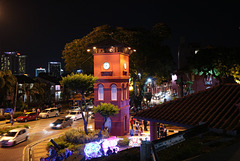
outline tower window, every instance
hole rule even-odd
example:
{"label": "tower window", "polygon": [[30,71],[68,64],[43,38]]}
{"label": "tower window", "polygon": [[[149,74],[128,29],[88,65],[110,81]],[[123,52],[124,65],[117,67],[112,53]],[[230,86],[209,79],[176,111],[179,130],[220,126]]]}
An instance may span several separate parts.
{"label": "tower window", "polygon": [[98,100],[104,100],[104,93],[103,86],[104,85],[100,84],[98,86]]}
{"label": "tower window", "polygon": [[111,87],[111,100],[115,100],[113,101],[117,100],[117,87],[114,83]]}
{"label": "tower window", "polygon": [[121,100],[124,100],[124,85],[122,85],[121,92]]}
{"label": "tower window", "polygon": [[126,91],[125,96],[126,94],[126,99],[128,99],[128,94],[129,90],[128,92],[129,88],[127,83],[126,88],[125,93]]}

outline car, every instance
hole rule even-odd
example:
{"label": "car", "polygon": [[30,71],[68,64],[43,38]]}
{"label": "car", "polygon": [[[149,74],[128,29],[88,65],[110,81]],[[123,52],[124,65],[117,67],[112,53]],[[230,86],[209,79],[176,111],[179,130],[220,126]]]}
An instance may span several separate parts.
{"label": "car", "polygon": [[64,128],[68,126],[71,126],[73,122],[74,121],[70,118],[61,118],[59,119],[58,119],[54,122],[50,124],[50,127],[53,129],[60,129]]}
{"label": "car", "polygon": [[26,141],[28,139],[29,135],[28,130],[25,128],[15,128],[17,129],[13,129],[4,134],[2,138],[0,140],[1,146],[13,146],[23,141]]}
{"label": "car", "polygon": [[75,111],[71,111],[67,116],[64,117],[69,118],[70,118],[74,121],[82,118],[82,113],[78,110],[73,110]]}
{"label": "car", "polygon": [[[87,108],[89,109],[93,109],[94,106],[93,103],[90,102],[86,102]],[[85,104],[84,107],[85,109]]]}
{"label": "car", "polygon": [[26,122],[32,120],[37,120],[39,116],[38,117],[38,113],[34,112],[27,112],[25,113],[24,113],[20,116],[16,118],[16,121],[19,122]]}
{"label": "car", "polygon": [[70,113],[72,111],[79,110],[80,111],[81,110],[79,106],[71,106],[67,111],[66,109],[66,113]]}
{"label": "car", "polygon": [[48,108],[46,109],[41,112],[40,111],[39,117],[42,118],[47,118],[52,117],[59,116],[59,113],[58,108]]}

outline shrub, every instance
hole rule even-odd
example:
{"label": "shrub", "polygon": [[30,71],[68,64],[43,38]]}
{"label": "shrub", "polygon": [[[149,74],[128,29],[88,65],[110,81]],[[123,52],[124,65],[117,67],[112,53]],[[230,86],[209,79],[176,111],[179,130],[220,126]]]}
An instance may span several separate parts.
{"label": "shrub", "polygon": [[13,129],[22,127],[24,126],[14,126],[10,127],[4,127],[0,128],[0,135],[1,135]]}
{"label": "shrub", "polygon": [[[79,128],[80,129],[72,129],[68,131],[65,133],[66,139],[67,141],[72,143],[75,144],[82,144],[98,140],[98,134],[99,130],[95,130],[95,131],[88,130],[88,135],[85,134],[84,130]],[[108,132],[104,131],[102,132],[103,138],[108,138],[109,136]]]}
{"label": "shrub", "polygon": [[[55,139],[53,139],[59,146],[60,148],[59,153],[60,153],[64,152],[67,147],[70,150],[78,151],[81,154],[83,154],[83,151],[85,144],[86,143],[99,140],[98,139],[98,136],[99,130],[91,131],[93,130],[88,129],[88,134],[87,136],[82,128],[77,128],[79,129],[73,129],[69,130],[62,136]],[[102,131],[103,137],[104,138],[108,138],[109,136],[109,135],[107,131]],[[47,149],[49,149],[50,145],[53,145],[50,141],[47,146]]]}
{"label": "shrub", "polygon": [[127,138],[123,138],[123,140],[119,140],[118,142],[118,146],[122,147],[130,145],[129,144],[129,139]]}
{"label": "shrub", "polygon": [[29,128],[29,126],[30,125],[26,124],[25,123],[24,128]]}

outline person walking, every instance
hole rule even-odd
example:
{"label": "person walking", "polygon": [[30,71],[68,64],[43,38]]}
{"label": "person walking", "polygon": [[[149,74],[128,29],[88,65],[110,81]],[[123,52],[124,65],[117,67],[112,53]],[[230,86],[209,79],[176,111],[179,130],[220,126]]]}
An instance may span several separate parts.
{"label": "person walking", "polygon": [[112,154],[112,151],[109,146],[107,151],[108,152],[106,152],[108,156]]}
{"label": "person walking", "polygon": [[167,129],[164,125],[164,137],[167,137]]}
{"label": "person walking", "polygon": [[14,117],[13,119],[12,115],[10,121],[12,127],[14,123]]}
{"label": "person walking", "polygon": [[136,130],[135,135],[138,136],[139,128],[139,124],[140,123],[136,122],[135,127]]}
{"label": "person walking", "polygon": [[135,125],[135,120],[132,116],[130,122],[131,126],[132,130],[133,128],[134,123]]}
{"label": "person walking", "polygon": [[141,126],[140,128],[140,136],[142,136],[143,132],[143,128]]}
{"label": "person walking", "polygon": [[164,127],[161,123],[160,125],[160,129],[159,127],[160,133],[160,138],[163,138],[164,134]]}
{"label": "person walking", "polygon": [[144,120],[144,131],[148,131],[147,126],[147,122],[148,121]]}
{"label": "person walking", "polygon": [[134,135],[134,131],[133,127],[130,131],[130,136],[133,136]]}

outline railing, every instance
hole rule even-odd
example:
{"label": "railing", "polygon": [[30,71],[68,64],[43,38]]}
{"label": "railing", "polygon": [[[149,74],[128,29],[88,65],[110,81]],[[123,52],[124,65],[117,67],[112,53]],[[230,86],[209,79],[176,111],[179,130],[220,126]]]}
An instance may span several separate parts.
{"label": "railing", "polygon": [[142,143],[140,149],[140,157],[141,161],[146,161],[152,158],[155,161],[159,161],[159,159],[157,153],[158,152],[166,148],[182,142],[192,137],[199,135],[208,131],[208,124],[203,124],[192,128],[185,131],[182,131],[176,134],[168,136],[168,137],[152,141],[153,142],[147,141],[142,141]]}

